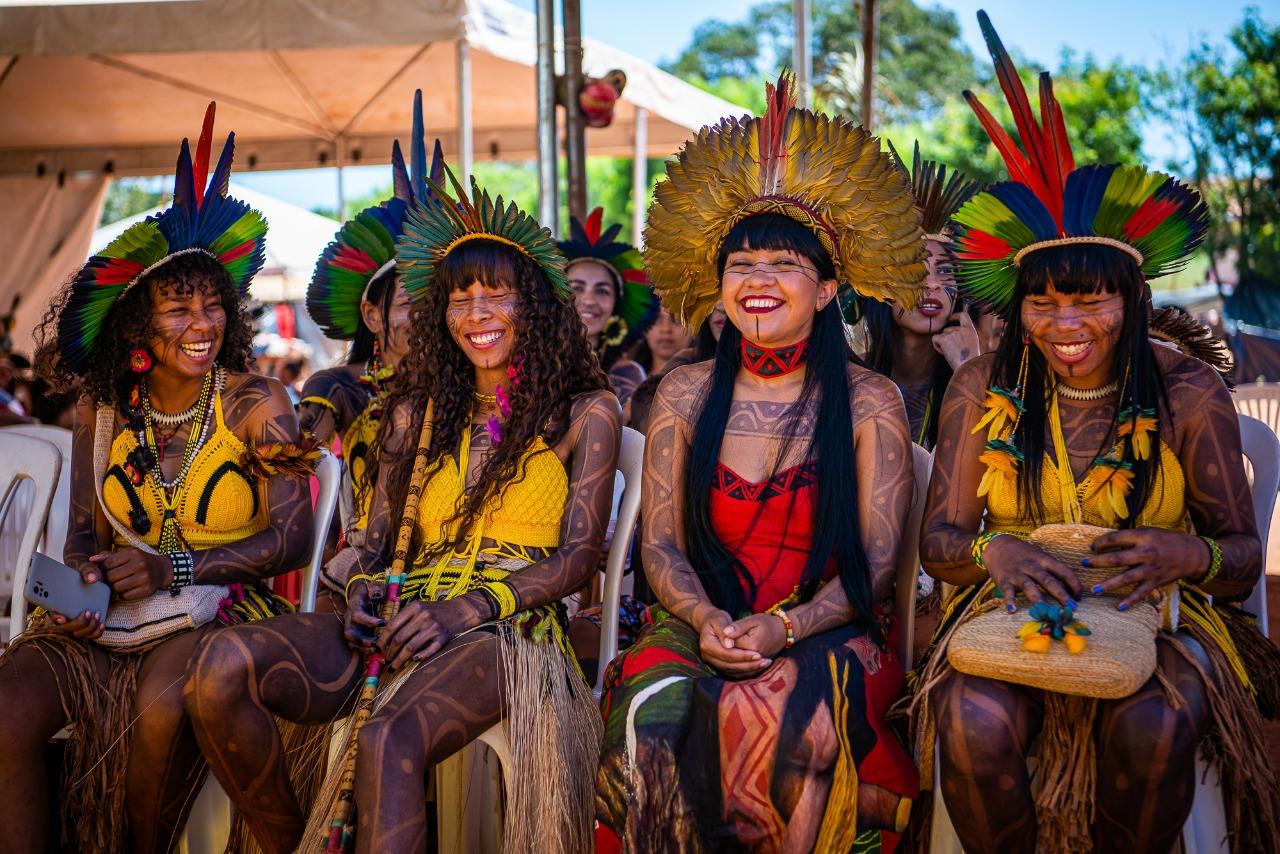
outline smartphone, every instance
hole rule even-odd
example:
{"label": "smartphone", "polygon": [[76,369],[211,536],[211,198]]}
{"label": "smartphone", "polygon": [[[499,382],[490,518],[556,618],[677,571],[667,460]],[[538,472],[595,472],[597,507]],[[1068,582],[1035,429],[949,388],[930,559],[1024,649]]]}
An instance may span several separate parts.
{"label": "smartphone", "polygon": [[61,562],[37,552],[33,556],[25,591],[27,601],[72,619],[87,611],[101,613],[105,620],[111,593],[109,585],[100,580],[91,584],[84,583],[79,572]]}

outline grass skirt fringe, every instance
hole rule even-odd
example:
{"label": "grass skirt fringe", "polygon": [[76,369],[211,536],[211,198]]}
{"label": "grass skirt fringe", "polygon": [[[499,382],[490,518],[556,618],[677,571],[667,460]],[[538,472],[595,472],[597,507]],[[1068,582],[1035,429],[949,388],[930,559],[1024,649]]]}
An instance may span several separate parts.
{"label": "grass skirt fringe", "polygon": [[[506,733],[513,767],[506,769],[513,797],[506,807],[503,831],[503,851],[512,854],[532,851],[571,854],[593,850],[594,773],[598,763],[603,726],[598,707],[572,656],[566,654],[552,633],[538,641],[530,638],[511,621],[497,623]],[[299,854],[322,852],[331,808],[337,799],[343,762],[332,763],[311,810]],[[412,669],[405,669],[384,684],[375,702],[374,714],[393,697]],[[341,739],[348,744],[350,718],[341,725]]]}

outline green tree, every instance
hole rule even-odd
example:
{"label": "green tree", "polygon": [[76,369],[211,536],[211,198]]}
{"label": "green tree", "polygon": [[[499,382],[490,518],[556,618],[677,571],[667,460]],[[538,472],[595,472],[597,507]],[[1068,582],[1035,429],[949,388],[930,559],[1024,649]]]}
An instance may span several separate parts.
{"label": "green tree", "polygon": [[171,179],[159,178],[125,178],[112,181],[108,188],[99,225],[109,224],[156,207],[165,202],[172,196],[168,189],[172,183]]}

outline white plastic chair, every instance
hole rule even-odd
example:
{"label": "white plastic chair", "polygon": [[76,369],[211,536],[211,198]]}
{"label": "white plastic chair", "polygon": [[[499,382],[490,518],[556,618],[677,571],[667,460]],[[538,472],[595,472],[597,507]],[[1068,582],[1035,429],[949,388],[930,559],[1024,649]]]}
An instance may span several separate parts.
{"label": "white plastic chair", "polygon": [[0,433],[0,511],[1,521],[14,506],[14,497],[20,481],[30,481],[34,487],[29,510],[19,543],[16,561],[12,567],[0,567],[0,572],[12,586],[10,616],[0,623],[0,640],[6,643],[24,627],[26,611],[25,588],[29,567],[38,541],[43,534],[62,464],[61,454],[57,447],[44,440],[6,430]]}
{"label": "white plastic chair", "polygon": [[1238,386],[1233,393],[1235,407],[1239,413],[1261,421],[1275,431],[1280,433],[1280,383],[1253,383]]}
{"label": "white plastic chair", "polygon": [[[1252,467],[1253,477],[1251,492],[1255,519],[1265,558],[1270,525],[1280,486],[1280,440],[1268,423],[1238,411],[1243,455]],[[1183,854],[1229,854],[1228,828],[1222,796],[1219,771],[1215,765],[1206,761],[1197,748],[1195,771],[1195,789],[1191,811],[1182,829],[1181,840]],[[962,854],[960,843],[946,809],[941,787],[939,754],[935,744],[934,761],[934,802],[930,854]],[[1265,632],[1267,624],[1265,571],[1243,606],[1245,610],[1256,615]],[[1269,398],[1270,392],[1258,397]]]}
{"label": "white plastic chair", "polygon": [[[39,552],[62,561],[70,513],[70,492],[72,441],[71,431],[65,428],[42,424],[22,424],[0,429],[0,434],[8,433],[29,436],[49,442],[59,450],[61,457],[61,467],[41,542],[38,547]],[[9,556],[0,548],[0,555]]]}
{"label": "white plastic chair", "polygon": [[[193,805],[184,831],[177,845],[178,854],[221,854],[226,848],[233,820],[233,804],[214,776],[208,775]],[[317,464],[315,474],[319,484],[319,492],[313,514],[313,535],[310,559],[305,571],[299,612],[306,613],[315,611],[319,575],[323,563],[326,540],[333,513],[337,504],[341,466],[339,460],[326,448]]]}

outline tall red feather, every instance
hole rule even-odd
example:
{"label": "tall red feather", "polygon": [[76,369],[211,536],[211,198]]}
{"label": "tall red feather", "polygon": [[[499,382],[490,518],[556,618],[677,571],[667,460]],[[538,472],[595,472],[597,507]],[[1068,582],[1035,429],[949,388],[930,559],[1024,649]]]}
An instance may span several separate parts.
{"label": "tall red feather", "polygon": [[211,150],[211,145],[216,102],[211,101],[207,108],[200,136],[197,144],[193,168],[194,199],[197,211],[201,205],[205,193]]}
{"label": "tall red feather", "polygon": [[787,116],[795,104],[794,76],[788,71],[783,70],[776,85],[766,84],[766,108],[759,124],[758,137],[761,189],[766,194],[775,193],[785,172],[787,155],[784,136]]}
{"label": "tall red feather", "polygon": [[603,207],[597,207],[589,213],[583,225],[584,232],[588,243],[592,245],[599,243],[602,225]]}

